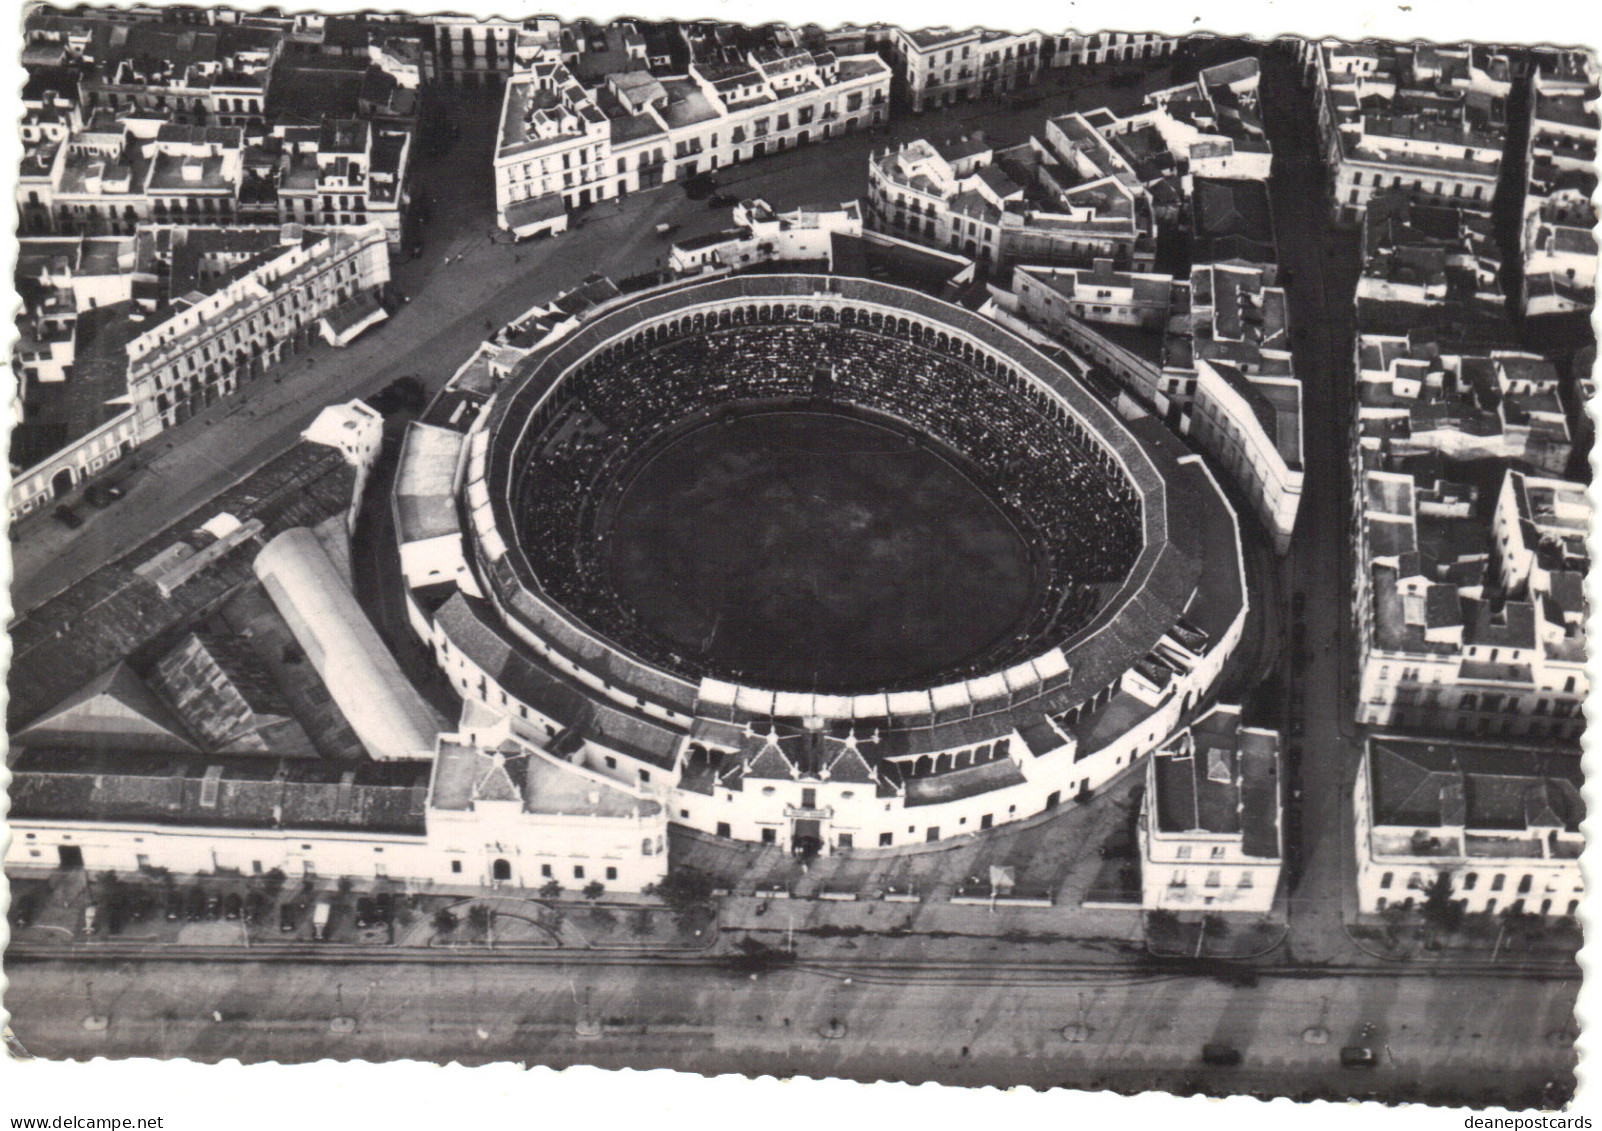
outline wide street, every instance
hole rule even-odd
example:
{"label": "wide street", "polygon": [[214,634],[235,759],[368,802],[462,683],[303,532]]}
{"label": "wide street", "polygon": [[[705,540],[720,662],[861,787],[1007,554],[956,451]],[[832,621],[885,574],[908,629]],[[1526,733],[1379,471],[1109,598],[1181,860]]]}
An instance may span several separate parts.
{"label": "wide street", "polygon": [[[522,1062],[920,1081],[1237,1092],[1533,1105],[1549,1082],[1562,1093],[1572,1086],[1572,1009],[1579,979],[1537,981],[1459,974],[1420,978],[1392,970],[1264,976],[1251,985],[1228,985],[1206,978],[1135,972],[1087,973],[973,962],[928,970],[856,965],[840,959],[751,975],[706,962],[595,965],[557,961],[463,962],[13,963],[7,999],[17,1039],[42,1058],[146,1056],[305,1062],[325,1057]],[[1338,1049],[1357,1042],[1374,1047],[1381,1063],[1365,1070],[1340,1067]],[[1206,1068],[1199,1059],[1205,1043],[1228,1044],[1243,1055],[1237,1068]],[[85,1029],[91,1013],[107,1019],[103,1031]]]}
{"label": "wide street", "polygon": [[[170,429],[135,454],[142,467],[127,484],[127,495],[104,512],[80,505],[84,526],[70,531],[43,513],[20,524],[13,552],[12,609],[24,612],[132,548],[291,445],[323,406],[371,394],[401,375],[416,375],[436,390],[489,332],[595,273],[621,278],[652,270],[665,260],[671,242],[728,226],[730,213],[687,198],[678,184],[591,207],[582,226],[556,238],[517,246],[494,231],[492,143],[499,101],[446,95],[461,135],[443,152],[420,158],[413,199],[433,198],[432,219],[423,229],[424,253],[420,259],[395,263],[392,281],[411,300],[390,319],[341,351],[319,344],[177,428]],[[1141,99],[1137,86],[1046,86],[1042,103],[1017,111],[980,103],[918,117],[902,115],[887,134],[867,132],[775,155],[719,172],[720,190],[765,199],[777,208],[856,198],[866,193],[868,155],[899,139],[942,137],[982,127],[999,143],[1021,142],[1050,116],[1078,106],[1110,105],[1128,111]],[[655,224],[679,224],[670,240],[656,235]],[[1164,70],[1147,75],[1146,89],[1163,84]]]}

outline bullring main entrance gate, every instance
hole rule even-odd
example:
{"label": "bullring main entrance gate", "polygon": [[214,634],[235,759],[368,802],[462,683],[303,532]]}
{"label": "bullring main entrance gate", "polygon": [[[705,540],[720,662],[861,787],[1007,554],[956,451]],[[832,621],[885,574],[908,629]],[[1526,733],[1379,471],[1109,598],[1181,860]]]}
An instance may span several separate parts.
{"label": "bullring main entrance gate", "polygon": [[812,818],[792,818],[790,844],[793,855],[819,855],[826,844],[822,835],[822,821]]}

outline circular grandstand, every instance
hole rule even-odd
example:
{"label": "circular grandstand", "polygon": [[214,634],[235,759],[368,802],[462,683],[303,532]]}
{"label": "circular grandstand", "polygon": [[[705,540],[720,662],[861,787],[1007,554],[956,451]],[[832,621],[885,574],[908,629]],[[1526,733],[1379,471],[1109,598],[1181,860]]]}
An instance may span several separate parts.
{"label": "circular grandstand", "polygon": [[[911,290],[861,278],[756,274],[682,286],[618,305],[525,359],[469,431],[461,500],[477,593],[442,610],[438,635],[468,655],[464,622],[502,658],[449,673],[475,697],[533,711],[549,735],[606,761],[664,770],[686,800],[753,783],[782,762],[788,780],[876,785],[838,800],[891,798],[941,809],[996,790],[1027,786],[1001,820],[1094,786],[1103,749],[1124,766],[1143,736],[1094,732],[1119,697],[1143,700],[1119,716],[1158,733],[1203,694],[1237,640],[1246,602],[1231,511],[1205,472],[1153,421],[1127,425],[1048,358],[989,320]],[[691,817],[714,831],[756,839],[754,824]],[[784,803],[813,823],[824,810],[812,790]],[[512,654],[524,693],[505,691]],[[787,836],[830,836],[809,824]]]}

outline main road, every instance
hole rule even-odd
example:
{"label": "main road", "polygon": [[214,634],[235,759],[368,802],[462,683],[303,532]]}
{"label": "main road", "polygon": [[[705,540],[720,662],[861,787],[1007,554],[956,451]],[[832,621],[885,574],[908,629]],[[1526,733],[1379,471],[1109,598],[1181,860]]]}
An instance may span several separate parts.
{"label": "main road", "polygon": [[[303,1062],[321,1058],[570,1064],[978,1084],[1094,1087],[1425,1100],[1522,1106],[1559,1100],[1573,1087],[1572,1011],[1579,978],[1541,981],[1464,973],[1427,977],[1384,969],[1269,973],[1248,984],[1144,971],[1072,971],[984,963],[906,969],[828,961],[750,975],[713,961],[660,964],[646,958],[598,964],[577,962],[362,961],[11,963],[7,1003],[16,1037],[33,1055],[50,1058],[134,1057]],[[1199,1057],[1206,1043],[1227,1044],[1243,1054],[1237,1068],[1206,1068]],[[1380,1064],[1364,1069],[1340,1067],[1339,1048],[1360,1043],[1374,1048]],[[104,1028],[85,1026],[90,1015],[106,1019]]]}

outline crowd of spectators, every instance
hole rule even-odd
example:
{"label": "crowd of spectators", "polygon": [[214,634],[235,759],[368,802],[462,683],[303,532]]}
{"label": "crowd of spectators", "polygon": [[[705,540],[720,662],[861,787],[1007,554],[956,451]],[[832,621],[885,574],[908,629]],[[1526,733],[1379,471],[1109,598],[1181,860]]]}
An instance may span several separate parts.
{"label": "crowd of spectators", "polygon": [[1134,564],[1142,545],[1139,495],[1121,475],[1078,442],[1050,411],[1046,392],[999,382],[970,363],[898,334],[856,325],[802,322],[715,329],[652,341],[648,348],[610,353],[565,378],[556,403],[547,402],[515,495],[524,552],[550,598],[641,658],[693,671],[701,665],[673,653],[613,590],[604,569],[597,512],[645,447],[718,410],[788,402],[815,408],[822,401],[870,412],[941,443],[1008,514],[1031,544],[1041,571],[1041,594],[1027,623],[952,679],[1015,663],[1059,643],[1083,626]]}

